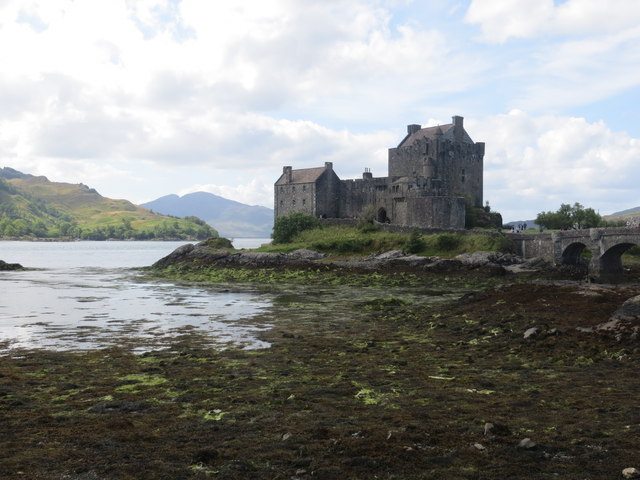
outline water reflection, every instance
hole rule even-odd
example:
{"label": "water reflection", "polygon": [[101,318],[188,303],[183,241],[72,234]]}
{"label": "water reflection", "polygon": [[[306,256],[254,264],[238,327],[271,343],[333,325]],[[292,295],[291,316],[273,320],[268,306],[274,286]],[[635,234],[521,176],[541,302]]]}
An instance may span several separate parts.
{"label": "water reflection", "polygon": [[0,346],[3,350],[19,348],[84,349],[123,345],[138,351],[166,347],[180,334],[194,330],[206,334],[212,344],[222,346],[230,344],[247,348],[261,348],[269,345],[256,339],[256,333],[269,325],[256,319],[271,303],[268,298],[255,292],[229,291],[178,286],[168,283],[156,283],[140,280],[140,274],[126,269],[79,268],[67,270],[58,269],[21,272],[4,272],[0,279],[0,288],[3,294],[0,304]]}
{"label": "water reflection", "polygon": [[436,292],[423,288],[383,288],[293,284],[261,287],[232,285],[208,288],[178,285],[168,282],[151,282],[130,267],[149,265],[181,245],[162,242],[90,242],[56,243],[0,242],[0,259],[42,269],[0,273],[0,354],[19,348],[88,349],[121,346],[137,352],[169,347],[184,336],[194,332],[208,345],[221,347],[262,348],[270,346],[257,338],[260,332],[277,324],[281,326],[293,321],[298,326],[313,323],[324,327],[319,334],[336,334],[346,331],[351,319],[372,314],[366,302],[395,297],[419,309],[461,295],[457,291]]}

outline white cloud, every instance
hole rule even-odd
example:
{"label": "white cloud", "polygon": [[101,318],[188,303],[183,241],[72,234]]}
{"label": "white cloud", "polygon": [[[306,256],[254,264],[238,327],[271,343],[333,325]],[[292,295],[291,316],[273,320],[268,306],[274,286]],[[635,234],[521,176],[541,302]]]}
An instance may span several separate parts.
{"label": "white cloud", "polygon": [[472,0],[465,18],[467,22],[480,25],[484,39],[490,42],[502,43],[511,38],[527,38],[542,35],[577,35],[609,33],[636,27],[640,18],[640,4],[635,0],[613,0],[606,2],[599,0],[570,0],[560,3],[549,0],[523,0],[508,2],[501,0]]}
{"label": "white cloud", "polygon": [[[377,0],[302,2],[291,0],[246,0],[242,2],[214,2],[206,0],[111,0],[107,2],[80,2],[69,0],[6,0],[0,3],[0,163],[31,173],[44,174],[60,181],[95,183],[100,193],[151,199],[198,184],[239,201],[271,206],[270,190],[284,164],[300,168],[319,166],[330,160],[341,178],[359,177],[366,166],[377,176],[387,175],[387,149],[402,140],[405,125],[438,116],[445,123],[453,113],[466,116],[472,138],[487,142],[487,197],[497,208],[525,211],[548,209],[575,200],[587,205],[598,202],[604,210],[612,196],[628,195],[627,203],[634,203],[628,180],[638,173],[632,158],[637,152],[637,140],[602,123],[582,120],[570,110],[640,86],[640,1],[622,0],[607,3],[588,0],[524,0],[516,2],[472,0],[462,24],[460,5],[438,0],[438,8],[426,10],[413,1]],[[479,25],[488,44],[470,38],[471,24]],[[514,37],[527,40],[505,44]],[[499,116],[506,109],[522,109]],[[407,17],[397,15],[400,5]]]}
{"label": "white cloud", "polygon": [[485,161],[485,197],[495,209],[502,213],[505,220],[523,220],[533,218],[541,211],[557,210],[561,203],[579,203],[605,214],[640,204],[637,181],[640,176],[640,139],[630,137],[626,132],[614,132],[603,122],[590,123],[582,118],[551,116],[531,117],[521,111],[513,111],[507,114],[467,122],[476,140],[487,142]]}
{"label": "white cloud", "polygon": [[512,104],[528,110],[551,111],[566,107],[574,107],[605,99],[640,85],[640,72],[636,67],[640,61],[640,26],[626,31],[594,38],[583,39],[545,47],[536,54],[531,64],[523,68],[519,75],[525,80],[522,92],[511,100]]}

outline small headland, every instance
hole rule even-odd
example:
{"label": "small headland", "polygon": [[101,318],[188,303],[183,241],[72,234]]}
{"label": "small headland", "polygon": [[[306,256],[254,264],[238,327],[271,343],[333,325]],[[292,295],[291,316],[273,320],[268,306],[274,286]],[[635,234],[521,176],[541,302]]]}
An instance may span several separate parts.
{"label": "small headland", "polygon": [[23,266],[17,263],[8,263],[2,260],[0,260],[0,271],[9,271],[20,270],[24,269]]}

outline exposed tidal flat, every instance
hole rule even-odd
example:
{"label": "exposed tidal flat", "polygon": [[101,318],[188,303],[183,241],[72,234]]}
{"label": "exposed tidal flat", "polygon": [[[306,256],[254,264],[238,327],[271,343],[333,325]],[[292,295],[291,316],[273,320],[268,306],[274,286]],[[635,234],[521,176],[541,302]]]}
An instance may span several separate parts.
{"label": "exposed tidal flat", "polygon": [[[199,291],[200,299],[237,290],[266,302],[256,314],[237,319],[240,324],[261,326],[253,334],[263,347],[249,348],[241,343],[214,344],[207,328],[184,328],[165,337],[167,343],[133,351],[129,342],[85,349],[18,348],[0,357],[0,470],[6,478],[86,479],[155,478],[294,479],[389,479],[622,478],[624,468],[639,467],[640,433],[638,349],[632,305],[624,303],[640,294],[637,284],[594,285],[548,277],[543,271],[511,275],[494,268],[439,267],[426,271],[397,266],[372,270],[350,263],[300,268],[236,266],[197,268],[174,265],[148,278],[149,271],[136,273],[139,283]],[[597,328],[622,317],[617,329]],[[189,304],[188,292],[177,303]]]}

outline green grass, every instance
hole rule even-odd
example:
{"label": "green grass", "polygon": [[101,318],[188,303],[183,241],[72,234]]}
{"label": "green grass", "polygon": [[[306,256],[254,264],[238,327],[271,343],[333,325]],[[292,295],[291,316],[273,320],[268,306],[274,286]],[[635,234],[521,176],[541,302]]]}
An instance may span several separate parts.
{"label": "green grass", "polygon": [[[303,231],[295,237],[291,243],[281,244],[271,244],[260,247],[258,251],[271,252],[289,252],[302,248],[318,251],[333,255],[366,255],[377,254],[392,250],[404,250],[411,235],[378,231],[364,232],[356,228],[348,227],[331,226],[317,229]],[[508,251],[512,246],[508,237],[492,237],[488,235],[478,234],[460,235],[447,233],[422,236],[424,248],[416,254],[428,256],[438,256],[449,258],[462,253],[478,251]]]}
{"label": "green grass", "polygon": [[622,261],[624,265],[635,265],[640,264],[640,246],[634,246],[625,252],[622,256]]}

